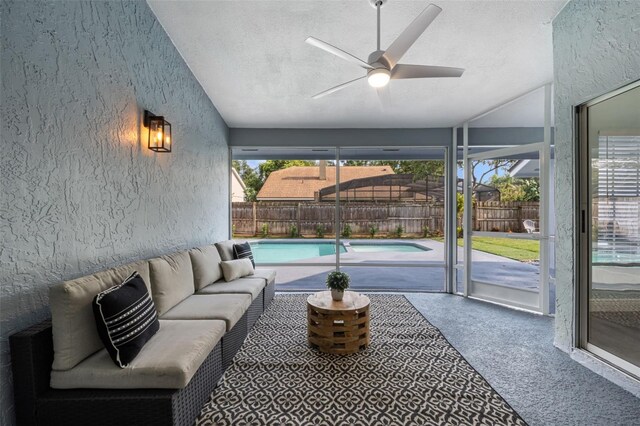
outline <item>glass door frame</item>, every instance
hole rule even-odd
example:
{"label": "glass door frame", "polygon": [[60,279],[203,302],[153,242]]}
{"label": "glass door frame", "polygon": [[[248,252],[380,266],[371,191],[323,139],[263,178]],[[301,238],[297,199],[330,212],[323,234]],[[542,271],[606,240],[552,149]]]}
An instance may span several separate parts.
{"label": "glass door frame", "polygon": [[585,350],[626,373],[640,377],[640,367],[633,364],[593,344],[588,342],[589,303],[592,269],[592,218],[590,184],[592,177],[591,157],[589,148],[588,111],[590,107],[633,89],[640,87],[640,80],[591,100],[575,108],[576,135],[575,139],[576,159],[575,168],[576,172],[576,196],[574,224],[576,224],[575,257],[577,261],[575,277],[576,283],[574,326],[574,348]]}
{"label": "glass door frame", "polygon": [[[536,312],[547,315],[549,311],[549,228],[548,224],[549,200],[549,152],[548,145],[543,142],[529,144],[491,150],[474,154],[466,154],[464,158],[465,181],[464,188],[464,246],[465,260],[464,264],[465,284],[465,295],[475,298]],[[472,213],[473,209],[472,196],[473,191],[470,173],[470,162],[498,158],[505,158],[528,153],[534,153],[538,156],[540,163],[540,176],[539,233],[511,234],[504,232],[491,232],[473,231],[472,226]],[[507,238],[533,240],[539,241],[540,250],[539,277],[538,292],[473,279],[471,272],[473,268],[472,236]]]}

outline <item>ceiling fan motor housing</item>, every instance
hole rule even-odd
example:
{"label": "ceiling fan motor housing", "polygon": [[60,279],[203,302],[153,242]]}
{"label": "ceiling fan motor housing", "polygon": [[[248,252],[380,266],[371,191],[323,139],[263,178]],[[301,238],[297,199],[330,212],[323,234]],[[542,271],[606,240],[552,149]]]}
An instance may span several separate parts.
{"label": "ceiling fan motor housing", "polygon": [[384,51],[378,50],[371,53],[368,57],[367,61],[374,69],[381,68],[385,68],[390,71],[390,67],[388,61],[383,57]]}

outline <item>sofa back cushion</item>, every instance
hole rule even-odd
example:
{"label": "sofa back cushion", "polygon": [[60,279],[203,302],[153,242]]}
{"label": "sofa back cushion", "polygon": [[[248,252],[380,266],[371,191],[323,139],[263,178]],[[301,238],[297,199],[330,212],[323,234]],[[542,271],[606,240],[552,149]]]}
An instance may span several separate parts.
{"label": "sofa back cushion", "polygon": [[149,260],[149,267],[151,282],[151,294],[158,313],[160,316],[189,296],[195,292],[193,271],[189,253],[184,251]]}
{"label": "sofa back cushion", "polygon": [[234,256],[233,247],[237,242],[233,240],[220,241],[222,242],[215,243],[215,247],[216,247],[219,253],[221,260],[224,261],[234,260]]}
{"label": "sofa back cushion", "polygon": [[50,288],[50,304],[52,315],[52,325],[54,356],[52,368],[56,370],[69,370],[93,353],[104,348],[97,331],[92,306],[93,300],[97,294],[109,288],[122,283],[134,271],[138,271],[148,287],[150,281],[148,261],[140,261],[61,283]]}
{"label": "sofa back cushion", "polygon": [[195,248],[189,251],[189,253],[193,269],[195,289],[197,291],[221,279],[222,277],[222,271],[220,265],[221,258],[214,244],[199,248]]}

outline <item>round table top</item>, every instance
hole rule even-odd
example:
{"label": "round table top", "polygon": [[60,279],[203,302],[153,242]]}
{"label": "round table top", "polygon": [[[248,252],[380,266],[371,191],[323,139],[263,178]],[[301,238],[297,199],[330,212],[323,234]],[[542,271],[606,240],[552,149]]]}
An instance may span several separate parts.
{"label": "round table top", "polygon": [[344,291],[343,301],[334,301],[331,296],[331,291],[321,291],[309,296],[307,299],[307,303],[313,307],[329,311],[334,311],[338,312],[341,311],[360,310],[366,307],[370,304],[370,300],[367,296],[351,291]]}

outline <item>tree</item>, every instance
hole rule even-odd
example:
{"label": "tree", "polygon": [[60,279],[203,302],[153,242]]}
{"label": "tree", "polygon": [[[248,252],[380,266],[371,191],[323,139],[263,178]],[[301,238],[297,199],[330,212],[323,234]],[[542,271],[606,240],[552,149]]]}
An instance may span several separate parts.
{"label": "tree", "polygon": [[256,200],[257,193],[261,189],[263,182],[254,169],[250,167],[248,163],[244,160],[232,160],[232,166],[238,173],[242,179],[245,185],[245,201],[251,202]]}
{"label": "tree", "polygon": [[295,166],[313,166],[317,165],[315,161],[301,160],[267,160],[259,165],[259,177],[263,184],[269,176],[273,171],[279,170]]}
{"label": "tree", "polygon": [[509,175],[503,176],[497,176],[493,175],[489,184],[500,191],[500,200],[508,202],[513,201],[539,201],[539,179],[535,178],[524,179],[520,178],[515,178]]}
{"label": "tree", "polygon": [[438,160],[348,160],[343,163],[346,166],[389,166],[397,174],[412,174],[414,181],[422,180],[429,176],[444,176],[444,170],[445,168],[444,161]]}
{"label": "tree", "polygon": [[[481,161],[471,161],[471,166],[472,184],[474,189],[481,184],[487,184],[492,175],[496,175],[501,168],[507,170],[517,162],[516,160],[483,160]],[[463,162],[458,162],[461,167]]]}

